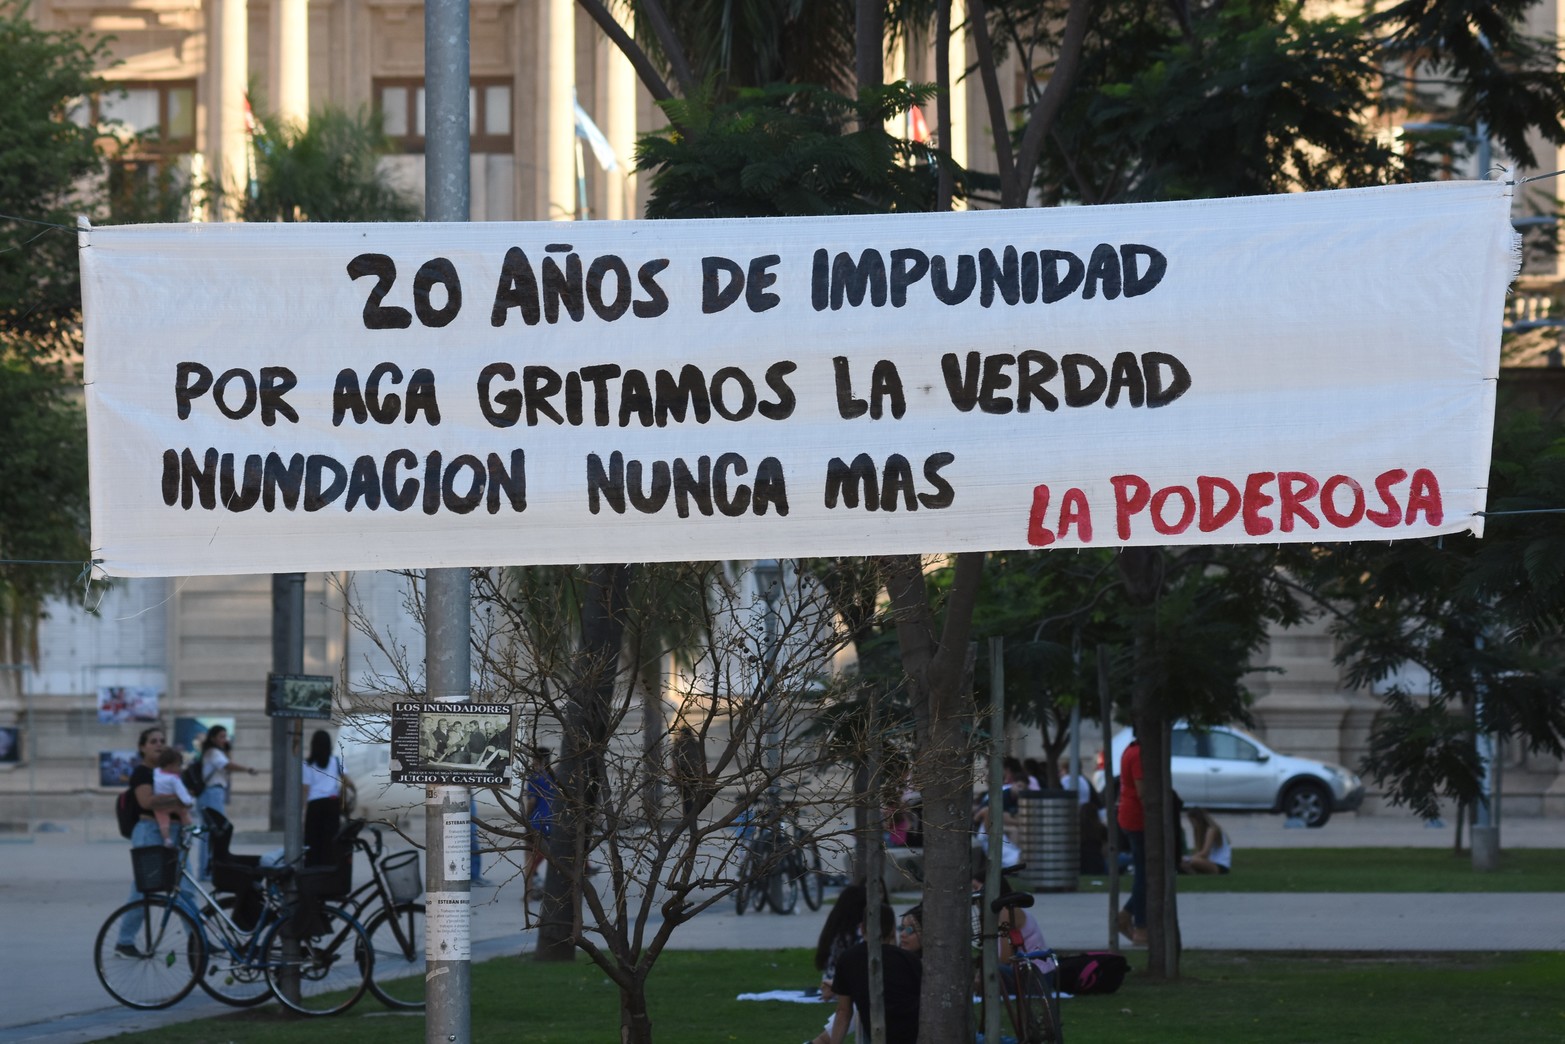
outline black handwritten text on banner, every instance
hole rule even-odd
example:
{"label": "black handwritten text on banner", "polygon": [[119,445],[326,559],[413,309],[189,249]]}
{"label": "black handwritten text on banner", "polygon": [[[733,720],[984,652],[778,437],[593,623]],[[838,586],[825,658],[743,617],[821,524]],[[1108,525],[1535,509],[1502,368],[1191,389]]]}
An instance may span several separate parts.
{"label": "black handwritten text on banner", "polygon": [[111,576],[1129,545],[1382,539],[1481,529],[1503,296],[1515,268],[1507,188],[1492,182],[1447,184],[1177,204],[828,219],[550,224],[128,226],[82,233],[94,549]]}

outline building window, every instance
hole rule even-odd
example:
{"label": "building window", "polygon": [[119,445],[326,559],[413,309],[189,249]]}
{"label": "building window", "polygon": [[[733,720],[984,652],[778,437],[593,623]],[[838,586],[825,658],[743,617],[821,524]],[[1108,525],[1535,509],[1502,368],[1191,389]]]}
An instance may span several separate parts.
{"label": "building window", "polygon": [[114,123],[121,138],[135,138],[137,151],[159,153],[180,153],[194,151],[196,135],[196,83],[192,80],[173,81],[126,81],[116,84],[114,89],[92,98],[81,115],[95,125]]}
{"label": "building window", "polygon": [[[400,151],[421,154],[425,149],[425,90],[422,78],[386,78],[373,81],[375,106],[382,118],[384,131]],[[474,153],[511,153],[513,149],[512,114],[512,83],[510,78],[475,77],[470,81],[469,108],[471,148]]]}

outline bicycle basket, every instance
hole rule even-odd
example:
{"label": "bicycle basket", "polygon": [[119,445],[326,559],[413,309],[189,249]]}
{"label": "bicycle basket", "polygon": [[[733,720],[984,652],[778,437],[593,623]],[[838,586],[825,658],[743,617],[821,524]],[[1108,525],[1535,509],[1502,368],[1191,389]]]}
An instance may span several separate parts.
{"label": "bicycle basket", "polygon": [[160,846],[144,846],[130,849],[136,890],[143,892],[171,892],[177,887],[180,874],[178,849]]}
{"label": "bicycle basket", "polygon": [[347,848],[338,852],[339,859],[335,865],[306,866],[298,873],[300,893],[323,898],[340,898],[352,893],[352,848]]}
{"label": "bicycle basket", "polygon": [[416,901],[423,891],[419,861],[420,853],[415,850],[398,853],[385,857],[381,862],[380,867],[394,904],[410,903]]}

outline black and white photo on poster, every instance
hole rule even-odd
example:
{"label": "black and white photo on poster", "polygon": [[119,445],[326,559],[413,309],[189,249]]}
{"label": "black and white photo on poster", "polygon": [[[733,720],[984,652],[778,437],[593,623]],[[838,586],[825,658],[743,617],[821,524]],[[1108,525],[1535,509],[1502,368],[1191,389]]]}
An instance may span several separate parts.
{"label": "black and white photo on poster", "polygon": [[503,785],[511,776],[516,725],[513,705],[497,703],[398,702],[393,706],[391,765],[392,781],[415,784]]}

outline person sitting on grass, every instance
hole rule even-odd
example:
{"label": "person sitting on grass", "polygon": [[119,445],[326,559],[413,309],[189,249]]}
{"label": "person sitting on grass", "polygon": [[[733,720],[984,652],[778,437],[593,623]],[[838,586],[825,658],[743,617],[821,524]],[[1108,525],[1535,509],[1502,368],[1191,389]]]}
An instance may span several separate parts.
{"label": "person sitting on grass", "polygon": [[1191,825],[1195,851],[1180,864],[1180,870],[1185,873],[1211,875],[1231,873],[1233,851],[1231,842],[1224,830],[1204,809],[1192,807],[1186,810]]}
{"label": "person sitting on grass", "polygon": [[[918,1032],[921,964],[913,955],[892,943],[896,916],[890,904],[881,904],[883,987],[886,1028],[885,1044],[917,1044]],[[856,1011],[860,1026],[870,1026],[869,961],[868,944],[861,942],[849,949],[838,963],[832,987],[838,1005],[830,1026],[812,1039],[811,1044],[843,1044]]]}
{"label": "person sitting on grass", "polygon": [[863,941],[861,930],[867,900],[865,886],[856,884],[851,884],[843,888],[836,902],[829,911],[819,934],[814,960],[816,968],[822,973],[821,994],[823,1000],[830,1001],[835,999],[832,987],[839,961],[846,952]]}
{"label": "person sitting on grass", "polygon": [[899,928],[898,943],[901,949],[921,959],[922,955],[922,905],[916,905],[903,914]]}

